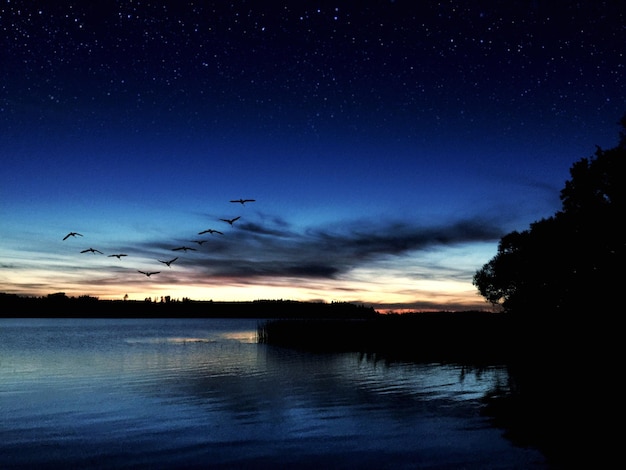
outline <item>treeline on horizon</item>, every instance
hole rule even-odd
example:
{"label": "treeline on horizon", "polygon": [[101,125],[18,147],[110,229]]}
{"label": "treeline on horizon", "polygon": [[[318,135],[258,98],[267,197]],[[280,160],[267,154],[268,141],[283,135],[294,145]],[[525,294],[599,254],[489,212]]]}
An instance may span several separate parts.
{"label": "treeline on horizon", "polygon": [[373,318],[379,314],[374,308],[345,302],[307,302],[291,300],[222,301],[185,299],[173,300],[166,295],[161,301],[145,300],[102,300],[96,297],[87,296],[70,297],[61,292],[41,297],[20,296],[16,294],[0,293],[0,304],[1,316],[14,318],[43,317],[74,318],[227,318],[314,318],[359,319]]}

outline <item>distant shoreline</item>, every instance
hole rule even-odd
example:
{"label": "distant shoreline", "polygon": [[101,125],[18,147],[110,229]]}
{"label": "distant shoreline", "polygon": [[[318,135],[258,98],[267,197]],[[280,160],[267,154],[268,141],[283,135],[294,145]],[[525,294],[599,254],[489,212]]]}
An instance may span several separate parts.
{"label": "distant shoreline", "polygon": [[32,318],[37,317],[60,318],[256,318],[260,319],[275,318],[372,318],[380,314],[372,308],[349,303],[337,302],[330,303],[283,300],[232,301],[198,301],[192,300],[157,302],[126,300],[101,300],[91,297],[67,297],[63,295],[53,295],[45,297],[23,297],[12,294],[0,294],[0,318]]}

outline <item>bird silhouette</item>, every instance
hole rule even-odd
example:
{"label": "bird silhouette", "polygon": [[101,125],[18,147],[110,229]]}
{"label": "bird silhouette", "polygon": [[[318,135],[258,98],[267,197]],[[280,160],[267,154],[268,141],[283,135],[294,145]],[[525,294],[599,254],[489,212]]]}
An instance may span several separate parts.
{"label": "bird silhouette", "polygon": [[232,226],[236,220],[240,219],[240,216],[237,217],[232,219],[219,219],[221,220],[228,223]]}
{"label": "bird silhouette", "polygon": [[91,248],[83,250],[82,249],[81,253],[92,252],[93,254],[97,253],[104,254],[101,251]]}
{"label": "bird silhouette", "polygon": [[197,234],[201,235],[207,233],[213,234],[217,233],[218,234],[222,234],[223,236],[223,233],[219,231],[211,229],[207,229],[207,230],[202,231]]}
{"label": "bird silhouette", "polygon": [[255,202],[255,199],[239,199],[237,200],[230,200],[231,203],[239,203],[243,205],[245,205],[246,202]]}
{"label": "bird silhouette", "polygon": [[176,248],[172,249],[172,251],[181,251],[179,250],[185,251],[185,252],[189,250],[193,251],[197,251],[195,250],[197,249],[184,246],[183,246]]}
{"label": "bird silhouette", "polygon": [[192,242],[196,243],[200,245],[201,245],[206,242],[208,241],[206,240],[193,240]]}
{"label": "bird silhouette", "polygon": [[127,254],[123,254],[122,253],[118,254],[112,254],[107,256],[110,257],[118,257],[116,258],[121,259],[121,257],[123,257],[127,256]]}
{"label": "bird silhouette", "polygon": [[178,259],[178,257],[177,257],[173,259],[168,261],[158,260],[160,262],[165,264],[169,267],[171,267],[170,265]]}
{"label": "bird silhouette", "polygon": [[67,234],[63,239],[64,240],[68,239],[70,237],[83,236],[82,234],[75,232],[71,232]]}
{"label": "bird silhouette", "polygon": [[161,272],[146,272],[138,270],[138,272],[147,276],[148,277],[149,277],[154,274],[158,274]]}

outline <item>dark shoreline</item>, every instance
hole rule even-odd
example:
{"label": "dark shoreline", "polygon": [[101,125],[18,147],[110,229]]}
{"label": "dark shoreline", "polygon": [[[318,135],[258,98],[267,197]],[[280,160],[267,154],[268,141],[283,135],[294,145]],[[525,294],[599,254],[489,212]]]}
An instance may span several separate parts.
{"label": "dark shoreline", "polygon": [[260,319],[277,318],[372,318],[379,314],[372,308],[348,303],[305,302],[286,300],[263,300],[244,302],[199,301],[191,300],[158,302],[123,300],[101,300],[90,297],[67,297],[63,295],[51,295],[47,297],[22,297],[11,294],[0,294],[0,317],[11,318],[47,317],[52,318],[256,318]]}

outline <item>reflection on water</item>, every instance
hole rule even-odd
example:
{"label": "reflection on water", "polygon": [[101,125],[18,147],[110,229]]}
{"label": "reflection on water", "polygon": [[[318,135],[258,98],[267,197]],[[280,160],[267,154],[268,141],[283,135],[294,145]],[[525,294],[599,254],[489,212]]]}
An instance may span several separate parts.
{"label": "reflection on water", "polygon": [[502,367],[471,371],[452,365],[389,363],[359,354],[313,354],[255,344],[257,320],[120,320],[0,319],[0,451],[4,468],[44,468],[63,467],[118,468],[144,466],[152,468],[242,466],[248,468],[280,467],[387,468],[547,468],[543,457],[534,450],[515,447],[481,415],[481,399],[489,390],[506,387],[507,373]]}

